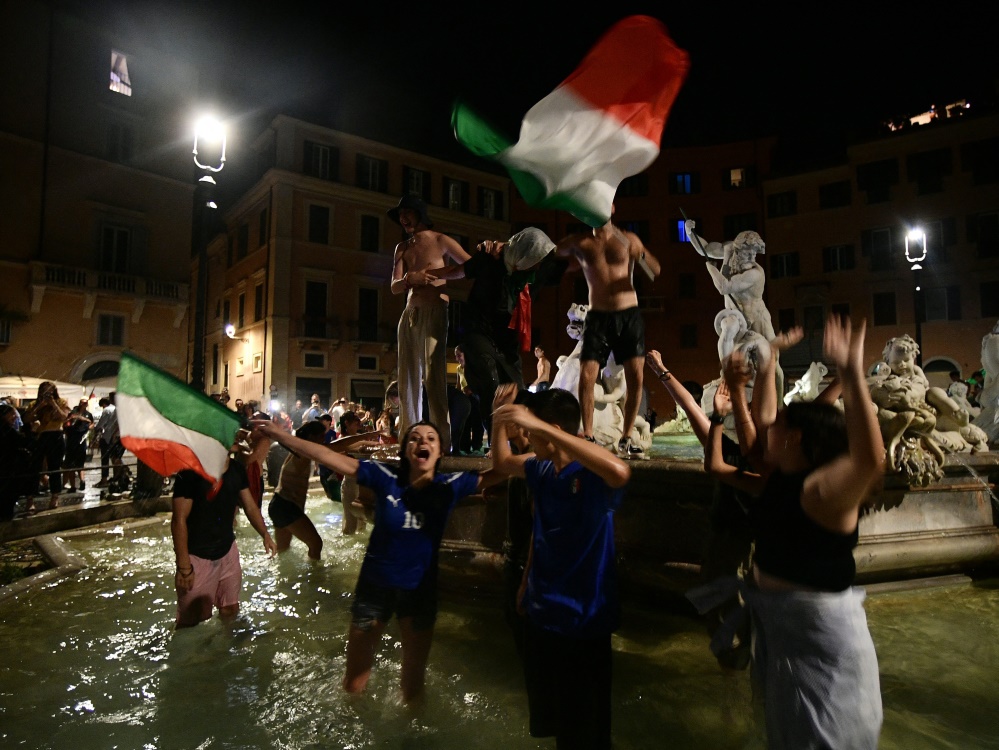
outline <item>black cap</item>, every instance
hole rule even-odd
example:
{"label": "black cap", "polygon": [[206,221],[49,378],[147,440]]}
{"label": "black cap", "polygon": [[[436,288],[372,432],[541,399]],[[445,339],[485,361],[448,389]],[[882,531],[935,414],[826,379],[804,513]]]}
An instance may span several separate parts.
{"label": "black cap", "polygon": [[433,228],[433,222],[428,218],[426,205],[422,199],[413,195],[404,195],[399,201],[397,206],[387,211],[388,217],[398,224],[399,222],[399,211],[402,209],[412,209],[418,213],[420,222],[427,228]]}

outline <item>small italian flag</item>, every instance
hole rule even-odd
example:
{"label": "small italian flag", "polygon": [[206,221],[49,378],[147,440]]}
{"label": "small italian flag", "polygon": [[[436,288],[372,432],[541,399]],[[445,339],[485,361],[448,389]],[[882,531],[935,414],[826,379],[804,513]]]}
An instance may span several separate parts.
{"label": "small italian flag", "polygon": [[631,16],[617,23],[599,40],[579,66],[558,88],[530,109],[522,121],[519,141],[514,145],[461,102],[453,106],[452,123],[457,140],[474,153],[500,162],[506,167],[525,201],[534,207],[566,210],[592,227],[603,226],[610,218],[613,199],[621,181],[646,169],[659,155],[661,136],[670,109],[690,68],[688,54],[673,43],[661,21],[645,16]]}
{"label": "small italian flag", "polygon": [[122,444],[142,462],[163,476],[169,476],[183,469],[193,470],[214,484],[218,482],[225,470],[228,456],[242,422],[236,414],[183,382],[125,351],[122,355],[118,376],[115,401]]}

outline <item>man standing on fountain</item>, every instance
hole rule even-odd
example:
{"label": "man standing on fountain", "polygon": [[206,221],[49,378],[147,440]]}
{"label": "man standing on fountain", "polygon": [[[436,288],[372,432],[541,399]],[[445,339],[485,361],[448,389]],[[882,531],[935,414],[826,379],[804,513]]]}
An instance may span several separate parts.
{"label": "man standing on fountain", "polygon": [[653,278],[660,273],[660,264],[635,233],[620,230],[609,221],[605,225],[593,229],[591,234],[572,234],[557,243],[557,254],[577,259],[587,280],[589,309],[584,329],[578,395],[581,412],[583,436],[593,442],[594,387],[600,370],[606,365],[609,353],[613,352],[615,361],[624,367],[627,389],[624,413],[624,427],[617,448],[618,456],[625,458],[644,458],[642,446],[632,443],[631,437],[641,401],[645,352],[644,325],[632,279],[636,263],[648,268]]}
{"label": "man standing on fountain", "polygon": [[425,387],[429,411],[429,419],[439,426],[445,451],[451,446],[447,393],[446,346],[448,327],[448,296],[439,289],[444,282],[433,279],[428,273],[445,267],[445,257],[449,257],[457,263],[464,263],[470,257],[455,240],[445,234],[434,231],[423,201],[415,195],[402,196],[396,208],[388,210],[388,216],[399,224],[410,237],[395,247],[391,290],[393,294],[407,294],[407,302],[398,325],[398,383],[401,406],[399,432],[404,433],[413,424],[426,417],[422,412],[422,395]]}

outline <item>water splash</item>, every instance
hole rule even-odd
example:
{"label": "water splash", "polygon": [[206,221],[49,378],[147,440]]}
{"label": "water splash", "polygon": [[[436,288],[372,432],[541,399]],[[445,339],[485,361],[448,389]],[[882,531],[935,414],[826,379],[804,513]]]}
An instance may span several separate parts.
{"label": "water splash", "polygon": [[967,470],[970,476],[982,485],[982,486],[989,495],[995,508],[999,511],[999,498],[990,484],[971,464],[964,454],[959,453],[949,454]]}

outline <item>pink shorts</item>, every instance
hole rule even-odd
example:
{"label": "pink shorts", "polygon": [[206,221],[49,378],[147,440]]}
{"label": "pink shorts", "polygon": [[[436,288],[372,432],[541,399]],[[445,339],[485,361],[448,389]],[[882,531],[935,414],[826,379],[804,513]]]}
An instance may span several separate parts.
{"label": "pink shorts", "polygon": [[212,617],[213,607],[220,608],[238,606],[241,587],[242,574],[238,549],[235,541],[226,555],[217,560],[210,560],[191,555],[190,560],[194,570],[194,585],[190,591],[177,591],[178,602],[176,622],[178,626],[193,625]]}

